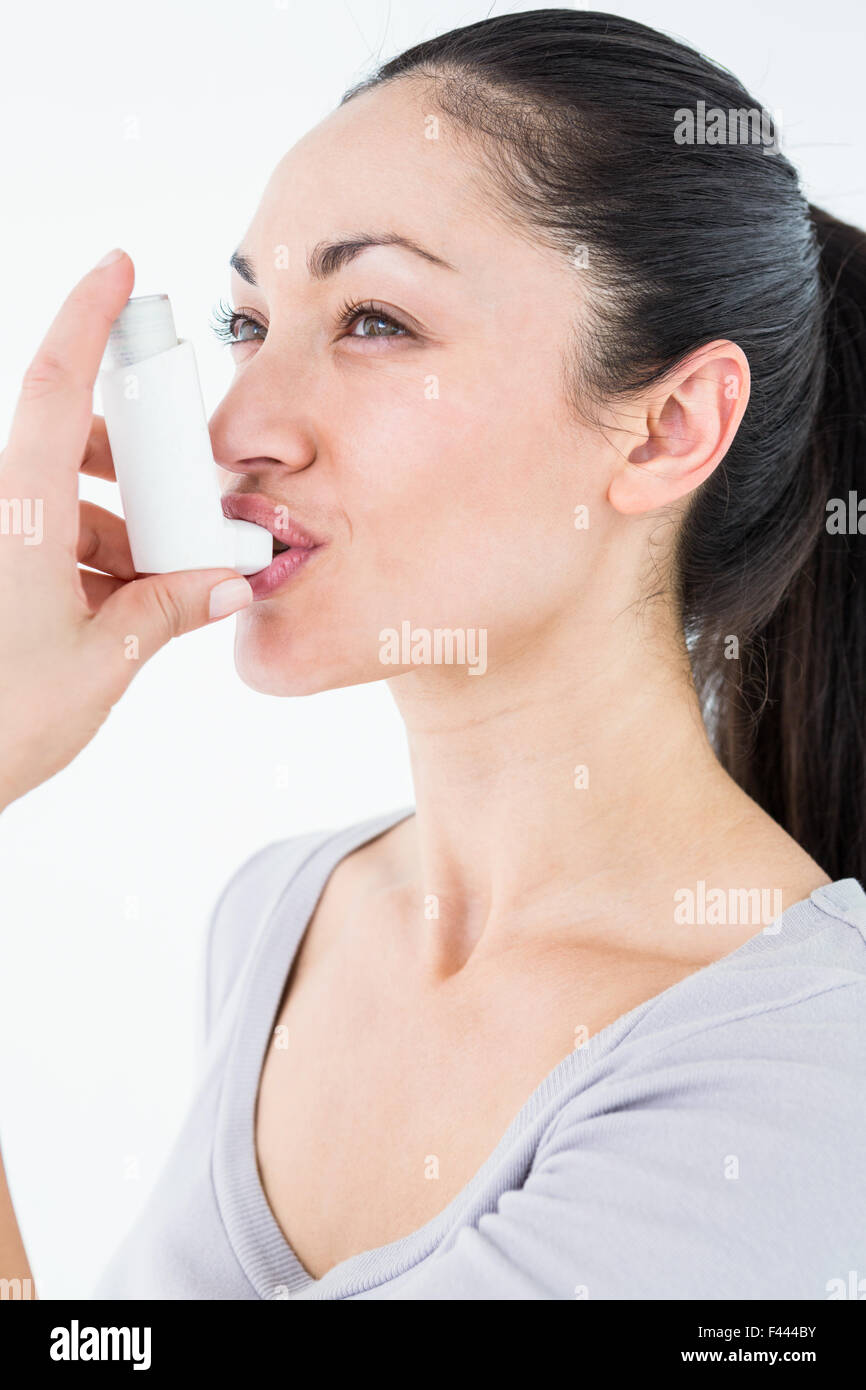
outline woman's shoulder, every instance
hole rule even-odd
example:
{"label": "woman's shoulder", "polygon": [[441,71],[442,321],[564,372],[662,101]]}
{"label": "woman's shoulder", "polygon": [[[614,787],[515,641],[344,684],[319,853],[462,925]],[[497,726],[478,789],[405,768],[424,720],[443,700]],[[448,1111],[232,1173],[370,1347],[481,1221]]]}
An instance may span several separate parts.
{"label": "woman's shoulder", "polygon": [[861,1104],[866,1075],[866,893],[857,879],[847,878],[820,886],[734,950],[642,1004],[585,1044],[581,1081],[565,1101],[555,1128],[562,1138],[572,1121],[582,1125],[588,1104],[609,1103],[616,1112],[668,1113],[673,1106],[687,1128],[696,1123],[746,1125],[792,1138],[816,1134],[825,1121],[839,1138],[854,1131],[866,1142],[866,1115]]}
{"label": "woman's shoulder", "polygon": [[[851,1020],[866,1041],[866,893],[857,878],[847,878],[823,884],[776,916],[739,946],[649,1002],[634,1031],[635,1038],[655,1036],[662,1047],[675,1036],[694,1039],[722,1031],[728,1056],[741,1045],[747,1052],[762,1038],[760,1054],[770,1060],[775,1050],[767,1044],[774,1038],[777,1051],[812,1056],[813,1038],[807,1042],[804,1031],[814,1022]],[[859,1066],[866,1066],[866,1049],[859,1054]],[[828,1042],[819,1051],[828,1056],[833,1050]]]}
{"label": "woman's shoulder", "polygon": [[[556,1210],[556,1230],[564,1248],[580,1247],[587,1257],[580,1282],[592,1285],[594,1297],[630,1297],[637,1283],[646,1297],[655,1285],[672,1297],[826,1297],[862,1253],[862,1234],[851,1216],[862,1196],[862,1156],[866,1140],[866,895],[857,880],[845,879],[823,886],[785,912],[777,927],[680,982],[584,1044],[538,1146],[527,1191]],[[612,1214],[600,1239],[587,1252],[586,1233],[598,1230],[597,1210]]]}

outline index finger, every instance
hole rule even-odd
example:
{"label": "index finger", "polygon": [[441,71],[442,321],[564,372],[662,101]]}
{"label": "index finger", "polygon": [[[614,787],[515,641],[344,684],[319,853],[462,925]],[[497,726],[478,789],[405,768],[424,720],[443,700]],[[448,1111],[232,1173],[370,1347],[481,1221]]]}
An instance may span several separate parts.
{"label": "index finger", "polygon": [[112,324],[128,299],[134,282],[134,268],[125,251],[111,252],[76,285],[59,310],[23,379],[4,462],[25,472],[29,490],[52,491],[64,474],[76,478],[91,426],[93,388]]}

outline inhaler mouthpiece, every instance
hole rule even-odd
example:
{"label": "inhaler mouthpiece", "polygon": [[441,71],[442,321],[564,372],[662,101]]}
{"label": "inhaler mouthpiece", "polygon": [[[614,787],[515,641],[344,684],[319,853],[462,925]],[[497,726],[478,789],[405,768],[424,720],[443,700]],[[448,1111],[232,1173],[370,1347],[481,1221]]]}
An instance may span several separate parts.
{"label": "inhaler mouthpiece", "polygon": [[256,573],[271,563],[274,542],[270,531],[253,523],[224,516],[192,344],[178,339],[168,295],[131,297],[113,325],[103,359],[100,379],[105,419],[135,566],[138,573],[160,573],[197,568],[230,567],[245,575]]}

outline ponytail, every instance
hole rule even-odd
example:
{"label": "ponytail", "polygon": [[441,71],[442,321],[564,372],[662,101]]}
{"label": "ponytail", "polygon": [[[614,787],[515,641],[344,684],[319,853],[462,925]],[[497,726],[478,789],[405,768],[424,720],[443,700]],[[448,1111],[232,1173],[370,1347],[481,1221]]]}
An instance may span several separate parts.
{"label": "ponytail", "polygon": [[717,751],[731,775],[834,879],[852,876],[866,883],[866,233],[811,206],[820,254],[820,274],[824,291],[824,333],[823,390],[802,465],[811,483],[814,539],[806,557],[769,619],[740,645],[738,698],[730,691],[717,723]]}

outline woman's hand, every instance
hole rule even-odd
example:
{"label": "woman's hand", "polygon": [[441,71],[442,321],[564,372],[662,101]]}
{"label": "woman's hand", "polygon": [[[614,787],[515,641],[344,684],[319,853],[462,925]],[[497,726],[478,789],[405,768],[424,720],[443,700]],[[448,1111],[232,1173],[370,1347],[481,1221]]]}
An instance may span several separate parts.
{"label": "woman's hand", "polygon": [[[131,260],[116,251],[81,280],[64,303],[23,380],[7,448],[0,456],[0,809],[66,766],[94,735],[141,665],[171,638],[241,609],[253,598],[249,584],[230,569],[201,570],[135,578],[125,525],[115,514],[78,499],[78,471],[111,479],[115,476],[103,420],[92,413],[93,388],[111,325],[131,293],[135,275]],[[93,568],[97,573],[79,569],[79,561]]]}

